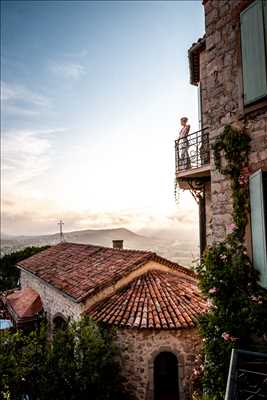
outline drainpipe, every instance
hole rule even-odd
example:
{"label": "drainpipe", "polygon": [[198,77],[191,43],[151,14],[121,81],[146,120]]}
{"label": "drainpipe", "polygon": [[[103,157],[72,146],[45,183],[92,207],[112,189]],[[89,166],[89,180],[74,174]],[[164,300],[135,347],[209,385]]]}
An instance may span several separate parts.
{"label": "drainpipe", "polygon": [[206,246],[206,219],[205,200],[205,187],[203,190],[203,194],[199,196],[199,227],[200,247],[200,258],[202,258],[204,250],[205,250]]}

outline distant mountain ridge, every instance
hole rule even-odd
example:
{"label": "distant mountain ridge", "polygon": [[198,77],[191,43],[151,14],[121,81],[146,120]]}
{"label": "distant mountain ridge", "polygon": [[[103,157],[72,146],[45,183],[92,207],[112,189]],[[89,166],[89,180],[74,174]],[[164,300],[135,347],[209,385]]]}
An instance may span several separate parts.
{"label": "distant mountain ridge", "polygon": [[[191,265],[192,261],[196,254],[192,255],[192,248],[193,244],[190,244],[180,241],[167,240],[166,238],[149,237],[135,233],[125,228],[116,228],[112,229],[91,229],[72,231],[64,233],[64,239],[69,242],[99,245],[107,247],[112,247],[112,240],[116,240],[120,239],[124,241],[124,248],[132,249],[147,250],[153,251],[162,256],[183,265]],[[60,242],[59,233],[54,234],[30,236],[26,235],[21,236],[1,236],[1,255],[22,249],[28,246],[33,246],[54,245]]]}

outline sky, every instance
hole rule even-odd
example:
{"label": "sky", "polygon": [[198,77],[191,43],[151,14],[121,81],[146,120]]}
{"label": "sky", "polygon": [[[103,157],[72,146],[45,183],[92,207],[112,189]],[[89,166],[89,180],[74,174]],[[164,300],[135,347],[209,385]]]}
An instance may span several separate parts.
{"label": "sky", "polygon": [[181,193],[177,205],[174,196],[174,140],[178,137],[180,116],[188,116],[192,132],[198,129],[197,95],[196,88],[190,85],[187,50],[204,32],[204,19],[201,1],[23,1],[1,1],[1,161],[2,167],[1,192],[2,216],[1,231],[7,234],[39,234],[56,232],[58,219],[64,219],[65,230],[125,227],[138,232],[181,228],[189,234],[196,234],[198,210],[190,193]]}

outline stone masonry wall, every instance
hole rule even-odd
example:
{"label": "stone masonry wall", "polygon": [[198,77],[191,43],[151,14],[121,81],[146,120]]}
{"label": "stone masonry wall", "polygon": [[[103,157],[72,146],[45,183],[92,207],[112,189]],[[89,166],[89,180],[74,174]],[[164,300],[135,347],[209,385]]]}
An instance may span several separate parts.
{"label": "stone masonry wall", "polygon": [[[209,126],[210,140],[211,144],[223,130],[226,124],[231,124],[241,129],[245,129],[251,137],[251,151],[249,157],[249,167],[253,173],[260,168],[267,170],[267,102],[262,101],[255,107],[244,107],[243,100],[243,91],[241,57],[240,28],[240,12],[250,4],[251,0],[237,0],[233,1],[223,0],[203,0],[205,11],[206,39],[205,61],[206,65],[203,74],[207,74],[202,86],[205,95],[204,99],[205,105],[203,109],[205,123]],[[212,213],[212,227],[213,241],[219,241],[224,239],[227,233],[227,227],[232,221],[231,214],[232,210],[231,193],[228,180],[215,170],[213,157],[211,157],[211,191]],[[247,244],[250,248],[250,232],[247,236]]]}
{"label": "stone masonry wall", "polygon": [[200,347],[200,339],[195,328],[191,329],[175,330],[153,330],[119,329],[117,335],[117,341],[119,346],[122,350],[122,356],[123,362],[122,368],[125,381],[125,386],[128,392],[137,400],[154,400],[153,389],[154,384],[153,379],[153,365],[155,357],[162,351],[172,352],[177,356],[178,362],[179,388],[179,400],[186,400],[191,398],[191,393],[190,376],[192,376],[193,361]]}
{"label": "stone masonry wall", "polygon": [[210,182],[206,182],[205,185],[205,203],[206,223],[206,241],[208,246],[210,246],[212,243],[212,212],[211,193],[211,186]]}
{"label": "stone masonry wall", "polygon": [[55,315],[59,313],[63,315],[66,319],[69,317],[73,319],[79,319],[81,312],[81,305],[76,303],[72,301],[70,297],[66,297],[57,290],[49,286],[36,277],[24,271],[21,271],[20,280],[22,288],[30,287],[39,293],[42,301],[44,310],[47,315],[48,322],[52,327],[52,321]]}
{"label": "stone masonry wall", "polygon": [[201,106],[202,116],[201,114],[202,122],[202,128],[204,128],[208,127],[208,101],[207,82],[208,78],[207,73],[207,53],[204,49],[200,54],[200,60],[199,58],[200,68],[200,72],[201,92]]}

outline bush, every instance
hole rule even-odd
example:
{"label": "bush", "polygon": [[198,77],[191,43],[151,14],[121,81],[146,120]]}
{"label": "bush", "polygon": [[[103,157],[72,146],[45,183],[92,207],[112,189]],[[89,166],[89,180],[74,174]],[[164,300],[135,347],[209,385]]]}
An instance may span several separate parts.
{"label": "bush", "polygon": [[119,354],[114,342],[114,332],[102,328],[87,317],[79,321],[70,323],[64,330],[58,330],[50,341],[47,340],[47,329],[43,323],[40,329],[27,335],[19,331],[15,333],[6,332],[0,335],[0,392],[3,398],[20,399],[22,395],[28,394],[32,400],[43,400],[48,399],[63,400],[80,400],[90,398],[97,400],[117,400],[124,399],[120,378]]}

